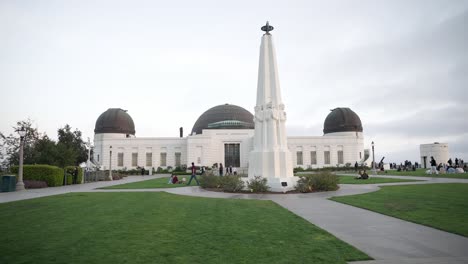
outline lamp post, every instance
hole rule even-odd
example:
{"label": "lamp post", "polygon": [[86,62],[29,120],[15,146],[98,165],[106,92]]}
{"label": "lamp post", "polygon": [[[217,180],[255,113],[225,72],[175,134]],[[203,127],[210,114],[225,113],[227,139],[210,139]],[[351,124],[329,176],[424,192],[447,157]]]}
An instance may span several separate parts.
{"label": "lamp post", "polygon": [[111,180],[113,180],[112,177],[112,146],[110,146],[109,150],[110,148],[109,164],[109,180],[113,181]]}
{"label": "lamp post", "polygon": [[374,147],[374,141],[372,141],[372,153],[373,163],[372,161],[373,165],[372,167],[374,175],[376,174],[375,164],[375,160]]}
{"label": "lamp post", "polygon": [[[88,140],[86,144],[86,145],[88,149],[88,157],[86,167],[86,172],[85,174],[87,177],[90,170],[90,158],[91,144],[90,139],[88,136]],[[85,177],[82,178],[82,183],[86,182],[85,181]],[[88,180],[89,182],[89,179]]]}
{"label": "lamp post", "polygon": [[16,185],[16,190],[18,191],[25,190],[23,179],[23,151],[24,139],[26,134],[26,130],[22,126],[21,128],[18,132],[20,136],[20,140],[19,157],[19,162],[18,177],[18,181]]}

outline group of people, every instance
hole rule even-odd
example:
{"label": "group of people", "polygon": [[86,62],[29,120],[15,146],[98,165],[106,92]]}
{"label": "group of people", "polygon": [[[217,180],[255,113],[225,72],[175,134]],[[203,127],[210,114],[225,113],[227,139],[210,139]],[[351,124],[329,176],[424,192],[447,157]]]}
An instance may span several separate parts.
{"label": "group of people", "polygon": [[[168,184],[185,184],[186,182],[186,178],[184,177],[183,176],[182,180],[179,180],[177,175],[173,173],[169,179]],[[191,176],[187,184],[188,185],[190,185],[193,179],[194,180],[198,183],[196,184],[199,185],[199,182],[196,176],[197,170],[196,165],[195,167],[194,162],[192,162],[191,171]],[[201,167],[201,174],[205,173],[204,172],[204,167]]]}
{"label": "group of people", "polygon": [[186,183],[186,179],[184,176],[180,181],[177,175],[176,174],[172,174],[170,178],[169,179],[168,184],[184,184]]}
{"label": "group of people", "polygon": [[[237,173],[236,169],[231,166],[224,168],[222,164],[223,163],[219,163],[219,167],[218,168],[219,172],[219,176],[228,175],[237,175]],[[224,172],[225,169],[225,174]]]}
{"label": "group of people", "polygon": [[395,169],[398,171],[415,171],[419,166],[418,162],[415,162],[413,165],[411,161],[405,160],[405,162],[404,163],[400,163],[400,165],[398,165],[395,163],[390,163],[390,169]]}
{"label": "group of people", "polygon": [[354,179],[361,179],[365,180],[369,179],[369,175],[367,174],[366,170],[361,171],[360,169],[359,174],[359,176]]}
{"label": "group of people", "polygon": [[432,155],[431,157],[430,164],[431,165],[431,169],[427,171],[428,174],[432,174],[459,173],[464,173],[468,171],[468,167],[462,159],[455,158],[455,162],[453,162],[451,158],[446,162],[448,163],[437,163],[437,162]]}

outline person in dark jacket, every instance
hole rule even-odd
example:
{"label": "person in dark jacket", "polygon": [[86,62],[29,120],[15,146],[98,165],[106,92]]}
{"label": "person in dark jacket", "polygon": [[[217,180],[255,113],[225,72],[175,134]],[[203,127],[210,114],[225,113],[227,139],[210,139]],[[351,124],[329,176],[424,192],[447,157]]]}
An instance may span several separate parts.
{"label": "person in dark jacket", "polygon": [[431,157],[430,163],[431,165],[431,174],[438,174],[437,167],[436,169],[437,163],[433,157],[432,155]]}
{"label": "person in dark jacket", "polygon": [[223,176],[223,168],[224,170],[222,163],[220,163],[219,170],[219,176]]}
{"label": "person in dark jacket", "polygon": [[77,184],[78,173],[78,169],[79,168],[75,167],[73,172],[72,179],[72,184]]}

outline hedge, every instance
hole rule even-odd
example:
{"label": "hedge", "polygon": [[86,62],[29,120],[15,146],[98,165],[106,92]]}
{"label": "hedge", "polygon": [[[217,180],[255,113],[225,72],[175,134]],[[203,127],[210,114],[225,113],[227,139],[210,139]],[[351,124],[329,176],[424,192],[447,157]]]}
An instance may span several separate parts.
{"label": "hedge", "polygon": [[325,171],[318,174],[309,174],[301,175],[295,187],[297,191],[304,193],[310,192],[321,191],[333,191],[339,189],[338,183],[339,181],[338,176]]}
{"label": "hedge", "polygon": [[84,173],[82,168],[77,166],[71,166],[67,166],[65,167],[65,171],[67,174],[67,185],[68,185],[72,184],[73,176],[73,175],[75,168],[76,167],[78,168],[78,171],[77,184],[81,184],[83,177],[83,173]]}
{"label": "hedge", "polygon": [[[60,168],[55,166],[47,165],[23,165],[23,180],[28,180],[45,181],[49,187],[58,186],[63,185],[64,175],[64,171]],[[18,166],[12,166],[11,171],[17,175],[18,171]]]}

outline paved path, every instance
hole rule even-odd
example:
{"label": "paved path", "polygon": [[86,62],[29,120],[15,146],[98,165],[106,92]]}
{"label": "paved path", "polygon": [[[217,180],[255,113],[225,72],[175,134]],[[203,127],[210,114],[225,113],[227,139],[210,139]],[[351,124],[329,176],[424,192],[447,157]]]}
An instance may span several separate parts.
{"label": "paved path", "polygon": [[[162,191],[182,195],[218,198],[249,199],[260,199],[273,201],[366,253],[376,260],[372,261],[352,262],[356,264],[428,263],[440,263],[455,264],[468,263],[468,238],[428,227],[412,223],[370,211],[328,200],[331,196],[340,196],[365,193],[379,190],[379,186],[438,183],[468,183],[468,179],[457,179],[422,177],[396,176],[383,176],[381,177],[425,180],[419,182],[355,185],[341,185],[339,191],[304,194],[236,194],[206,191],[197,187],[158,189],[146,189],[124,190],[120,189],[106,190],[94,190],[97,188],[111,185],[144,180],[163,176],[131,176],[124,180],[112,182],[103,182],[72,186],[42,189],[31,194],[9,193],[0,193],[0,201],[25,199],[68,192],[94,192],[151,191],[158,192]],[[47,194],[48,189],[58,189]]]}
{"label": "paved path", "polygon": [[10,192],[0,192],[0,203],[29,199],[47,196],[57,195],[66,193],[75,192],[86,192],[91,191],[97,188],[100,188],[115,185],[146,180],[161,177],[163,176],[130,176],[124,178],[120,180],[112,181],[102,181],[83,184],[70,185],[57,187],[53,187],[38,189],[29,189],[24,191]]}

